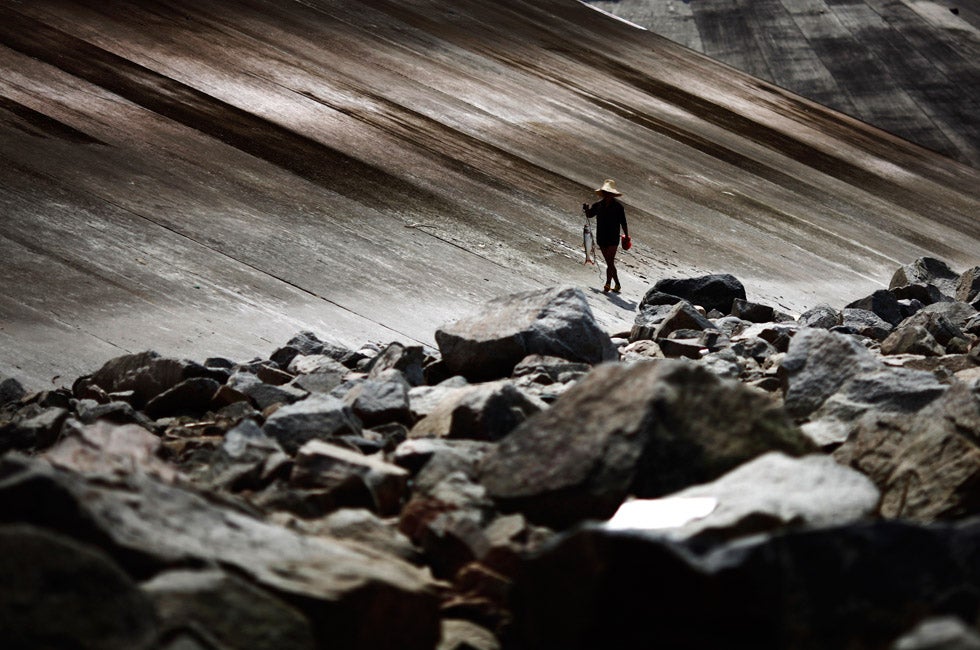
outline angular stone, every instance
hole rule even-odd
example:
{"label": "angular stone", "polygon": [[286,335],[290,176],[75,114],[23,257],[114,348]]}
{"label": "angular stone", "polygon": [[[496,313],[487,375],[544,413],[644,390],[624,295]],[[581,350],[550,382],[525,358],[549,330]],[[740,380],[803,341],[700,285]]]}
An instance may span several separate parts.
{"label": "angular stone", "polygon": [[199,377],[185,380],[151,399],[144,408],[146,415],[154,419],[184,416],[195,418],[199,418],[213,407],[213,399],[221,385],[216,380],[206,377]]}
{"label": "angular stone", "polygon": [[428,415],[413,426],[409,434],[409,438],[443,437],[447,438],[492,441],[499,440],[532,415],[545,407],[544,403],[527,395],[508,381],[485,383],[460,389],[451,393]]}
{"label": "angular stone", "polygon": [[142,353],[119,356],[109,361],[87,379],[106,393],[133,391],[133,405],[138,409],[142,408],[149,400],[185,380],[194,377],[208,376],[209,372],[204,366],[190,361],[166,358],[152,351],[147,351]]}
{"label": "angular stone", "polygon": [[320,393],[327,394],[342,384],[351,370],[328,355],[319,355],[305,356],[301,355],[294,358],[289,367],[289,371],[297,375],[291,384],[295,387],[313,393]]}
{"label": "angular stone", "polygon": [[731,311],[731,315],[744,320],[756,323],[768,323],[773,321],[775,317],[774,309],[770,306],[751,302],[739,298],[734,300]]}
{"label": "angular stone", "polygon": [[56,467],[70,470],[90,477],[109,476],[130,472],[137,468],[142,472],[171,483],[179,476],[176,467],[160,459],[161,439],[140,426],[133,424],[117,425],[103,421],[81,427],[77,422],[70,422],[65,435],[59,443],[43,454],[43,458]]}
{"label": "angular stone", "polygon": [[365,485],[372,496],[375,511],[384,517],[397,514],[408,495],[408,472],[402,468],[379,459],[318,440],[311,440],[301,447],[295,457],[295,462],[290,480],[293,485],[302,488],[329,489],[343,487],[354,478],[359,479]]}
{"label": "angular stone", "polygon": [[945,317],[953,325],[962,329],[969,322],[976,317],[978,313],[976,308],[970,304],[956,301],[945,301],[947,302],[936,303],[924,307],[921,313],[932,314],[939,314]]}
{"label": "angular stone", "polygon": [[843,316],[840,311],[828,305],[818,305],[805,312],[799,317],[798,322],[802,327],[810,327],[824,329],[829,329],[843,324]]}
{"label": "angular stone", "polygon": [[542,383],[547,379],[547,383],[563,383],[578,380],[592,369],[589,364],[569,361],[563,358],[535,354],[524,358],[514,369],[513,377],[539,377]]}
{"label": "angular stone", "polygon": [[291,461],[277,442],[266,435],[258,424],[250,419],[246,419],[227,432],[221,445],[211,458],[197,479],[213,487],[226,489],[233,492],[239,492],[244,490],[257,491],[265,488],[276,479],[287,477],[291,469]]}
{"label": "angular stone", "polygon": [[670,358],[685,358],[698,360],[702,357],[702,353],[708,353],[707,348],[701,345],[700,341],[696,339],[676,339],[668,338],[666,339],[659,339],[658,344],[665,357]]}
{"label": "angular stone", "polygon": [[305,390],[291,386],[282,386],[265,383],[255,374],[248,372],[237,372],[230,377],[227,384],[228,387],[245,395],[261,410],[265,409],[278,404],[291,404],[304,399],[309,393]]}
{"label": "angular stone", "polygon": [[477,480],[479,462],[495,447],[493,443],[469,440],[453,440],[438,438],[407,439],[395,449],[392,461],[412,474],[412,486],[415,493],[427,494],[438,484],[452,474],[460,473],[470,480]]}
{"label": "angular stone", "polygon": [[599,326],[580,288],[559,287],[501,297],[489,302],[477,313],[437,330],[435,336],[443,360],[452,374],[460,374],[472,381],[486,381],[510,376],[515,366],[529,354],[544,354],[592,364],[617,358],[618,354],[609,337]]}
{"label": "angular stone", "polygon": [[320,647],[432,649],[438,638],[438,599],[433,582],[423,572],[395,558],[324,537],[309,537],[252,517],[180,487],[168,485],[137,474],[112,480],[87,481],[75,474],[55,470],[45,462],[7,454],[0,461],[0,520],[28,523],[58,531],[99,546],[133,575],[152,575],[167,567],[220,564],[300,608],[315,627],[316,642]]}
{"label": "angular stone", "polygon": [[880,318],[895,327],[903,318],[897,297],[891,291],[885,290],[879,290],[863,298],[852,302],[846,305],[845,309],[859,309],[872,312]]}
{"label": "angular stone", "polygon": [[287,368],[297,356],[326,355],[339,362],[351,355],[352,351],[345,347],[333,343],[322,341],[315,333],[308,331],[301,331],[289,340],[286,345],[274,352],[269,358],[281,368]]}
{"label": "angular stone", "polygon": [[875,481],[882,493],[881,513],[884,517],[928,521],[980,513],[980,496],[975,488],[980,482],[980,401],[967,384],[955,383],[941,397],[916,413],[888,414],[870,413],[859,421],[852,436],[833,454],[838,461],[858,469]]}
{"label": "angular stone", "polygon": [[404,378],[410,386],[419,386],[424,384],[423,364],[425,359],[425,355],[422,346],[406,346],[397,342],[392,342],[373,361],[369,373],[369,379],[377,379],[390,370],[398,370],[403,374]]}
{"label": "angular stone", "polygon": [[499,650],[503,647],[500,642],[491,631],[470,621],[457,619],[444,619],[442,629],[442,637],[439,645],[435,650]]}
{"label": "angular stone", "polygon": [[672,306],[685,299],[678,296],[665,293],[654,288],[651,288],[645,293],[638,306],[638,311],[642,311],[645,307],[660,306]]}
{"label": "angular stone", "polygon": [[[630,342],[646,340],[652,340],[655,336],[656,329],[672,311],[675,303],[667,305],[663,304],[659,305],[645,305],[640,307],[637,314],[634,319],[634,323],[628,338]],[[681,302],[680,298],[677,302]]]}
{"label": "angular stone", "polygon": [[652,338],[656,340],[667,338],[672,332],[682,329],[702,331],[703,330],[715,329],[715,325],[708,319],[702,315],[689,302],[683,301],[674,305],[668,313],[664,315],[663,320],[653,329]]}
{"label": "angular stone", "polygon": [[306,529],[320,534],[366,546],[380,552],[397,557],[409,562],[420,563],[419,552],[403,534],[388,520],[383,520],[376,514],[366,509],[352,508],[345,508],[336,511],[324,518],[312,523]]}
{"label": "angular stone", "polygon": [[323,440],[344,435],[359,435],[361,431],[361,424],[349,407],[339,399],[329,395],[313,394],[308,398],[281,408],[268,418],[263,427],[264,432],[279,443],[287,453],[293,454],[307,441],[315,439]]}
{"label": "angular stone", "polygon": [[957,287],[960,277],[950,268],[946,262],[931,257],[922,257],[909,264],[897,269],[889,284],[889,289],[915,284],[930,284],[937,287],[944,295],[951,297],[955,296]]}
{"label": "angular stone", "polygon": [[368,379],[356,386],[345,395],[344,400],[350,407],[352,411],[361,421],[364,427],[372,427],[392,423],[411,425],[414,420],[409,404],[409,385],[402,373],[396,370],[389,370],[384,373],[376,375],[374,379]]}
{"label": "angular stone", "polygon": [[152,605],[122,569],[101,550],[50,531],[26,525],[0,525],[0,627],[4,647],[14,649],[97,648],[101,650],[148,650],[154,647],[157,630]]}
{"label": "angular stone", "polygon": [[893,287],[889,289],[899,300],[913,300],[919,302],[923,306],[938,302],[948,301],[951,297],[944,295],[936,285],[921,283],[916,283],[899,287]]}
{"label": "angular stone", "polygon": [[780,450],[797,456],[814,448],[768,398],[734,382],[723,380],[692,362],[677,359],[623,366],[611,364],[597,367],[588,377],[565,393],[547,410],[536,415],[508,435],[482,463],[480,480],[503,511],[520,511],[533,522],[560,529],[583,520],[609,518],[628,493],[646,497],[658,496],[715,478],[746,461],[768,451]]}
{"label": "angular stone", "polygon": [[870,310],[851,308],[846,308],[842,311],[843,317],[842,327],[849,328],[859,335],[877,341],[883,341],[893,329],[892,325]]}
{"label": "angular stone", "polygon": [[27,393],[24,387],[17,379],[10,377],[5,377],[0,380],[0,408],[8,404],[21,400]]}
{"label": "angular stone", "polygon": [[175,570],[162,573],[142,585],[142,590],[153,603],[163,631],[187,628],[202,630],[211,639],[227,648],[247,648],[251,650],[278,650],[286,648],[301,650],[313,650],[315,643],[310,623],[301,612],[277,597],[239,577],[216,568],[201,570]]}
{"label": "angular stone", "polygon": [[703,307],[707,312],[716,309],[723,314],[730,314],[735,300],[739,299],[746,300],[745,286],[733,276],[728,274],[716,274],[692,278],[681,278],[661,279],[654,285],[654,289],[661,292],[682,298],[693,304]]}
{"label": "angular stone", "polygon": [[815,411],[851,377],[862,372],[878,369],[882,365],[869,350],[850,337],[820,329],[804,329],[794,337],[787,352],[779,367],[784,388],[786,410],[794,417],[803,418]]}
{"label": "angular stone", "polygon": [[881,353],[885,355],[911,354],[927,356],[941,356],[946,353],[944,347],[938,343],[931,333],[924,326],[913,324],[903,324],[886,337],[881,344]]}
{"label": "angular stone", "polygon": [[56,442],[69,415],[68,410],[58,407],[43,408],[31,415],[0,425],[0,453],[13,449],[23,450],[36,449],[45,449]]}

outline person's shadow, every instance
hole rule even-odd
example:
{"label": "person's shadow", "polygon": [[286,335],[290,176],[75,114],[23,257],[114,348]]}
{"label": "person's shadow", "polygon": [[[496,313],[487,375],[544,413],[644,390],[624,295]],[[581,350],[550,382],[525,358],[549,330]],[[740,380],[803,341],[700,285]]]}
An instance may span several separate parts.
{"label": "person's shadow", "polygon": [[604,292],[600,289],[593,287],[589,289],[594,293],[604,296],[608,301],[621,308],[626,310],[635,311],[637,307],[637,303],[633,301],[624,299],[620,294],[611,291],[607,292]]}

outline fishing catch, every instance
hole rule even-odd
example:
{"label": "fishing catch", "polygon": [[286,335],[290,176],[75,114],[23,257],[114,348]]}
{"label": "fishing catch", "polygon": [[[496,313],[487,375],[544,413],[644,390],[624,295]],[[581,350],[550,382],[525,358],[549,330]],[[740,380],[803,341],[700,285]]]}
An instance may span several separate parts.
{"label": "fishing catch", "polygon": [[596,256],[595,243],[591,227],[588,221],[583,227],[583,245],[585,256],[584,264],[596,264]]}

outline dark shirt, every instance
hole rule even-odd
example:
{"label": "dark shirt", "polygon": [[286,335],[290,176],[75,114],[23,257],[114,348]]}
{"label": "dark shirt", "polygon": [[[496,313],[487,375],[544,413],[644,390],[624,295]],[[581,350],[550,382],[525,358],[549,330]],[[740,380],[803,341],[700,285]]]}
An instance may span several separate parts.
{"label": "dark shirt", "polygon": [[592,204],[588,210],[588,216],[596,218],[596,244],[602,247],[618,245],[620,240],[620,227],[624,234],[628,233],[625,211],[621,203],[614,199],[607,203],[602,200]]}

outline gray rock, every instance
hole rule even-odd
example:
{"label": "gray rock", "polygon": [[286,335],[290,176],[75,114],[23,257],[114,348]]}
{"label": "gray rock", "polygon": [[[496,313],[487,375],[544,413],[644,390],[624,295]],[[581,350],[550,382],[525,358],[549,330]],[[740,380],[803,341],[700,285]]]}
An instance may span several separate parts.
{"label": "gray rock", "polygon": [[55,443],[61,433],[63,427],[69,416],[69,412],[65,409],[58,407],[51,407],[35,411],[31,409],[26,417],[19,417],[0,426],[0,453],[13,449],[21,450],[44,449]]}
{"label": "gray rock", "polygon": [[740,298],[734,300],[730,314],[740,319],[756,323],[768,323],[773,321],[775,317],[775,311],[771,306],[750,302]]}
{"label": "gray rock", "polygon": [[513,377],[517,378],[524,377],[532,377],[541,383],[563,383],[578,380],[591,370],[591,366],[585,363],[569,361],[563,358],[536,354],[527,356],[514,368]]}
{"label": "gray rock", "polygon": [[980,294],[980,266],[975,266],[961,274],[957,287],[955,297],[957,301],[967,303],[973,302]]}
{"label": "gray rock", "polygon": [[842,311],[843,319],[842,326],[850,329],[859,335],[877,341],[883,341],[893,329],[892,325],[870,310],[851,308],[846,308]]}
{"label": "gray rock", "polygon": [[154,648],[157,628],[152,605],[122,569],[101,550],[56,533],[26,525],[0,525],[0,627],[4,648],[12,650],[69,648],[97,648],[101,650],[140,650]]}
{"label": "gray rock", "polygon": [[390,370],[397,370],[401,372],[410,386],[418,386],[424,384],[423,364],[425,356],[422,346],[406,346],[397,342],[393,342],[386,347],[372,362],[369,373],[369,379],[377,379]]}
{"label": "gray rock", "polygon": [[341,363],[328,355],[297,355],[290,364],[288,370],[297,375],[291,385],[312,393],[329,393],[344,382],[345,378],[351,371]]}
{"label": "gray rock", "polygon": [[160,458],[162,443],[160,438],[140,426],[133,424],[117,425],[103,421],[83,426],[76,422],[69,420],[65,427],[65,435],[59,443],[44,453],[43,458],[56,467],[70,470],[94,479],[124,475],[135,470],[167,482],[173,482],[178,475],[175,467]]}
{"label": "gray rock", "polygon": [[937,287],[944,295],[952,297],[956,295],[956,291],[960,276],[951,269],[946,262],[931,257],[922,257],[909,264],[897,269],[889,284],[889,289],[915,284],[930,284]]}
{"label": "gray rock", "polygon": [[24,387],[17,379],[10,377],[5,377],[0,380],[0,408],[8,404],[21,400],[27,393]]}
{"label": "gray rock", "polygon": [[651,288],[645,293],[638,306],[638,310],[641,311],[646,307],[665,306],[672,306],[685,299],[678,296],[665,293],[654,288]]}
{"label": "gray rock", "polygon": [[530,397],[507,380],[485,383],[460,389],[451,393],[428,415],[413,426],[409,433],[409,438],[441,437],[448,438],[493,441],[499,440],[532,415],[545,408],[545,403]]}
{"label": "gray rock", "polygon": [[315,643],[310,623],[302,613],[279,598],[239,577],[216,568],[201,570],[175,570],[162,573],[142,585],[142,590],[153,603],[163,631],[190,628],[204,631],[208,638],[226,648],[247,648],[251,650],[279,650],[285,648],[301,650],[313,650]]}
{"label": "gray rock", "polygon": [[977,316],[977,309],[970,304],[956,301],[947,301],[925,306],[921,313],[927,313],[940,314],[946,317],[952,324],[961,329],[965,327],[967,323]]}
{"label": "gray rock", "polygon": [[857,374],[878,369],[882,365],[869,350],[849,336],[814,328],[801,331],[793,339],[787,352],[779,367],[784,388],[786,410],[794,417],[803,418],[814,412],[851,377]]}
{"label": "gray rock", "polygon": [[324,440],[343,435],[359,435],[362,428],[361,424],[350,408],[338,398],[330,395],[314,394],[304,400],[282,407],[267,419],[263,427],[264,433],[277,441],[287,453],[293,454],[307,441],[315,439]]}
{"label": "gray rock", "polygon": [[520,511],[533,522],[559,529],[583,520],[609,518],[628,493],[646,497],[658,496],[715,478],[746,461],[768,451],[781,450],[797,456],[814,448],[768,398],[734,382],[724,381],[691,361],[666,360],[625,366],[611,364],[597,367],[590,375],[559,398],[549,409],[534,416],[509,434],[482,463],[480,480],[503,511]]}
{"label": "gray rock", "polygon": [[219,564],[298,607],[314,626],[318,645],[336,645],[349,648],[432,648],[438,640],[438,600],[434,584],[423,572],[396,558],[322,537],[309,537],[259,520],[179,487],[165,484],[138,474],[91,482],[69,472],[56,471],[45,462],[7,454],[0,463],[0,520],[28,523],[61,532],[99,546],[133,575],[151,575],[170,567]]}
{"label": "gray rock", "polygon": [[278,404],[290,404],[304,399],[310,393],[305,390],[293,386],[269,384],[263,381],[255,374],[248,372],[237,372],[229,378],[227,383],[228,387],[247,396],[259,409],[263,410]]}
{"label": "gray rock", "polygon": [[697,339],[680,339],[669,338],[658,340],[658,344],[665,357],[670,358],[686,358],[695,360],[699,360],[703,354],[708,352],[707,348]]}
{"label": "gray rock", "polygon": [[885,355],[912,354],[926,356],[941,356],[946,353],[944,349],[925,326],[909,323],[903,323],[881,342],[881,353]]}
{"label": "gray rock", "polygon": [[728,274],[713,274],[694,278],[672,279],[661,279],[654,285],[654,289],[661,292],[682,298],[709,311],[716,309],[723,314],[730,314],[735,300],[739,299],[746,300],[744,285],[733,276]]}
{"label": "gray rock", "polygon": [[184,380],[149,400],[144,408],[144,413],[149,417],[154,419],[184,416],[195,418],[199,418],[214,407],[213,399],[221,385],[218,381],[207,377],[198,377]]}
{"label": "gray rock", "polygon": [[439,438],[420,438],[406,440],[395,449],[391,460],[396,464],[406,469],[413,475],[412,486],[416,493],[428,494],[442,481],[451,474],[460,473],[474,482],[477,478],[479,462],[495,447],[494,443],[469,440],[451,440]]}
{"label": "gray rock", "polygon": [[364,427],[373,427],[391,423],[399,423],[410,425],[414,422],[409,400],[409,385],[400,371],[389,370],[384,373],[378,373],[358,384],[347,393],[343,400],[351,407],[352,412],[360,419]]}
{"label": "gray rock", "polygon": [[692,487],[670,495],[665,499],[714,499],[718,505],[708,515],[675,528],[666,529],[661,533],[672,539],[694,539],[712,544],[734,538],[793,527],[823,527],[852,523],[875,513],[879,502],[879,491],[871,480],[859,472],[841,465],[828,456],[815,455],[793,458],[777,452],[770,452],[744,464],[711,483]]}
{"label": "gray rock", "polygon": [[87,400],[78,400],[76,407],[76,415],[78,420],[86,424],[91,424],[97,421],[105,421],[117,424],[136,424],[151,430],[154,426],[153,420],[140,411],[136,411],[127,401],[113,401],[103,404]]}
{"label": "gray rock", "polygon": [[683,301],[672,306],[670,310],[653,330],[651,337],[655,340],[666,338],[675,330],[686,329],[700,331],[710,329],[715,329],[714,323],[700,314],[689,302]]}
{"label": "gray rock", "polygon": [[110,360],[91,376],[83,379],[83,384],[93,384],[106,393],[132,391],[134,408],[140,409],[151,399],[189,378],[206,376],[210,373],[204,366],[190,361],[166,358],[152,351],[120,356]]}
{"label": "gray rock", "polygon": [[409,562],[416,563],[420,562],[419,553],[406,536],[387,520],[383,520],[367,509],[343,508],[307,526],[306,530],[366,546],[380,552],[397,557]]}
{"label": "gray rock", "polygon": [[290,482],[295,487],[329,491],[333,489],[347,489],[347,484],[353,480],[361,481],[371,495],[375,511],[384,517],[397,514],[408,495],[408,471],[373,456],[369,456],[318,440],[311,440],[300,448],[296,454]]}
{"label": "gray rock", "polygon": [[[645,305],[640,307],[637,314],[634,319],[634,323],[628,338],[630,342],[654,339],[657,328],[670,313],[676,303],[671,304]],[[678,303],[682,300],[678,298]]]}
{"label": "gray rock", "polygon": [[834,448],[845,441],[858,428],[860,419],[866,414],[883,415],[892,413],[913,414],[942,396],[947,389],[947,385],[939,381],[933,373],[908,368],[887,368],[856,375],[850,379],[815,412],[809,416],[811,421],[802,425],[802,430],[819,446],[826,449]]}
{"label": "gray rock", "polygon": [[843,316],[840,311],[828,305],[818,305],[803,313],[799,318],[797,322],[804,327],[810,327],[824,329],[828,330],[843,323]]}
{"label": "gray rock", "polygon": [[879,290],[866,297],[852,302],[845,307],[845,313],[847,309],[859,309],[871,312],[892,326],[896,326],[902,321],[903,317],[900,306],[896,297],[891,291],[885,290]]}
{"label": "gray rock", "polygon": [[457,376],[434,386],[426,386],[412,387],[409,391],[409,400],[411,413],[414,420],[420,420],[434,411],[442,401],[447,399],[454,394],[470,385],[464,378]]}
{"label": "gray rock", "polygon": [[452,374],[460,374],[472,381],[486,381],[510,376],[515,366],[529,354],[543,354],[592,364],[617,358],[618,354],[609,337],[599,326],[581,290],[569,287],[559,287],[501,297],[491,301],[479,312],[437,330],[435,336],[444,362]]}
{"label": "gray rock", "polygon": [[980,505],[975,488],[980,479],[980,400],[967,384],[955,383],[938,399],[915,413],[888,414],[870,413],[861,419],[847,442],[833,453],[838,461],[858,469],[875,481],[882,493],[881,514],[888,517],[925,521],[980,513]]}
{"label": "gray rock", "polygon": [[953,616],[927,618],[916,625],[914,629],[905,634],[892,645],[890,650],[980,650],[980,633],[975,629],[968,626],[959,618]]}
{"label": "gray rock", "polygon": [[253,420],[247,418],[227,432],[219,449],[211,458],[203,474],[199,479],[211,486],[235,492],[261,490],[277,479],[286,477],[291,470],[291,461],[277,442],[265,434],[260,426]]}
{"label": "gray rock", "polygon": [[733,342],[730,349],[739,357],[747,359],[752,359],[761,364],[771,357],[778,354],[779,350],[767,341],[758,337],[745,337]]}
{"label": "gray rock", "polygon": [[916,301],[922,305],[927,305],[938,302],[946,301],[950,300],[950,296],[946,296],[939,288],[931,284],[919,283],[915,283],[904,286],[890,288],[890,291],[900,300]]}

